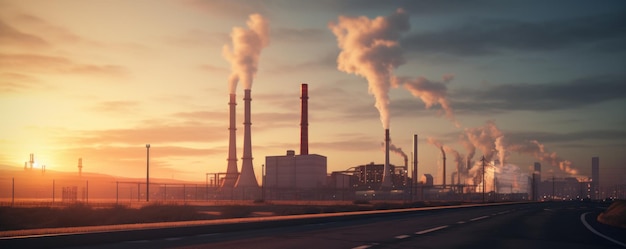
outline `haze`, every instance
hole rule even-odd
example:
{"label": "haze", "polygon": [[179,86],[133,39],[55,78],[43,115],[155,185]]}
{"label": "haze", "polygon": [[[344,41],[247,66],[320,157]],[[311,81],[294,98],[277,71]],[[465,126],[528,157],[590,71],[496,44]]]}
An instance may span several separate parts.
{"label": "haze", "polygon": [[[33,152],[37,168],[44,164],[49,171],[78,172],[77,160],[83,158],[83,171],[133,178],[145,177],[146,144],[150,144],[151,177],[204,182],[206,172],[225,172],[228,154],[228,94],[232,92],[233,67],[226,52],[234,27],[245,27],[250,14],[257,13],[269,22],[269,38],[258,58],[253,78],[252,142],[256,178],[260,177],[265,156],[280,155],[299,148],[300,83],[309,84],[309,151],[327,157],[329,173],[372,162],[382,163],[385,157],[380,145],[384,138],[384,128],[390,128],[394,147],[411,151],[413,133],[420,136],[419,173],[432,173],[439,184],[441,167],[440,148],[473,156],[474,161],[493,152],[492,147],[480,148],[481,140],[506,153],[492,155],[530,175],[533,162],[542,162],[543,178],[571,176],[586,179],[591,176],[591,157],[600,157],[601,184],[626,184],[626,93],[624,89],[626,61],[626,2],[609,0],[602,4],[580,1],[523,2],[481,1],[459,3],[410,1],[311,1],[0,1],[0,168],[20,170]],[[361,20],[390,20],[390,29],[341,37]],[[237,88],[238,156],[242,155],[243,90],[247,82]],[[377,47],[358,46],[359,35],[378,38],[385,43],[385,53],[366,54]],[[365,65],[386,65],[374,75],[354,68]],[[402,156],[391,156],[391,164],[404,165]]]}

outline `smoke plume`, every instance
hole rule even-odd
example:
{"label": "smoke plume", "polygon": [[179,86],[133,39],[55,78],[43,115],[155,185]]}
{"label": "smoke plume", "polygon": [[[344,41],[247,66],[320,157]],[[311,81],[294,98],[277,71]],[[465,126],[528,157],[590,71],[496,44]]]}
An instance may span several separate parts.
{"label": "smoke plume", "polygon": [[251,14],[247,22],[248,29],[240,27],[234,27],[230,35],[232,40],[232,45],[225,44],[222,51],[223,57],[230,62],[231,68],[231,73],[229,77],[229,93],[233,95],[236,91],[237,84],[240,80],[244,85],[244,89],[251,89],[253,79],[258,69],[258,63],[261,50],[269,45],[269,23],[264,17],[259,14]]}
{"label": "smoke plume", "polygon": [[[491,161],[495,153],[496,149],[495,142],[497,138],[503,136],[503,133],[496,126],[494,121],[487,121],[484,127],[466,128],[465,131],[465,135],[462,139],[468,139],[462,143],[467,143],[472,144],[465,147],[471,147],[479,149],[483,154],[487,161]],[[475,153],[472,151],[472,155]]]}
{"label": "smoke plume", "polygon": [[462,175],[459,177],[464,178],[467,174],[467,168],[463,167],[464,163],[464,157],[458,151],[451,147],[446,145],[444,145],[439,141],[438,140],[428,136],[427,141],[428,143],[440,149],[448,155],[452,155],[454,157],[455,169]]}
{"label": "smoke plume", "polygon": [[393,82],[398,85],[402,84],[414,97],[419,98],[425,103],[427,109],[438,103],[443,109],[447,118],[456,124],[456,128],[461,126],[455,118],[453,110],[447,98],[447,89],[446,84],[455,78],[453,75],[443,75],[443,82],[432,81],[422,77],[418,77],[414,79],[399,78],[395,79],[398,82]]}
{"label": "smoke plume", "polygon": [[337,38],[338,46],[341,50],[337,58],[338,70],[364,77],[368,82],[368,90],[375,98],[375,106],[379,112],[383,128],[389,129],[389,98],[388,94],[393,76],[393,70],[399,66],[405,63],[398,41],[402,32],[408,31],[410,27],[408,14],[402,9],[398,9],[392,15],[385,17],[378,17],[371,19],[365,16],[353,17],[339,16],[337,22],[331,22],[328,26]]}
{"label": "smoke plume", "polygon": [[[405,161],[409,160],[407,155],[402,149],[402,148],[395,146],[390,140],[389,150],[395,153],[400,156],[402,156]],[[385,146],[385,144],[383,141],[381,144],[382,149],[384,150]]]}
{"label": "smoke plume", "polygon": [[508,145],[509,150],[515,152],[531,155],[538,160],[549,164],[555,167],[557,167],[562,171],[568,174],[573,175],[577,175],[579,171],[572,167],[571,161],[563,159],[555,152],[548,152],[545,148],[545,146],[536,140],[532,140],[519,143]]}

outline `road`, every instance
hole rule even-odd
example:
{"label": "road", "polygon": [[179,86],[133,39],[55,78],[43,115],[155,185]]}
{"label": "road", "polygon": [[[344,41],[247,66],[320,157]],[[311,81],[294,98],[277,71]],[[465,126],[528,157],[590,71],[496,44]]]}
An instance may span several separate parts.
{"label": "road", "polygon": [[600,224],[595,221],[595,217],[608,206],[607,204],[587,202],[546,202],[539,203],[461,208],[419,211],[388,216],[336,221],[289,226],[281,226],[235,232],[196,234],[188,236],[163,237],[158,239],[142,240],[134,240],[128,237],[128,241],[109,244],[92,245],[82,248],[259,248],[400,248],[594,248],[626,248],[626,230]]}

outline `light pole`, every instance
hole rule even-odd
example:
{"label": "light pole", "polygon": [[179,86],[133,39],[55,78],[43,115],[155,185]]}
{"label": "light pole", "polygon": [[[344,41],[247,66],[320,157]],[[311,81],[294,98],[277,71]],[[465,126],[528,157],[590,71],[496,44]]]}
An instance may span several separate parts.
{"label": "light pole", "polygon": [[147,152],[147,166],[146,183],[146,202],[149,202],[149,152],[150,144],[146,144]]}

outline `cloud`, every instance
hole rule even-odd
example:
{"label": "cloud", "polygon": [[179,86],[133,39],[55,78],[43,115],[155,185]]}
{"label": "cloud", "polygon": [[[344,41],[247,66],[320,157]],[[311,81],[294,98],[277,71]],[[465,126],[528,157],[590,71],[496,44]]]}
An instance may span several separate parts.
{"label": "cloud", "polygon": [[277,74],[281,75],[299,73],[306,72],[310,72],[317,69],[324,70],[335,69],[336,57],[336,53],[332,52],[327,53],[318,53],[322,55],[320,55],[316,58],[311,59],[303,62],[295,63],[292,61],[287,62],[284,64],[278,65],[263,71],[273,74]]}
{"label": "cloud", "polygon": [[41,73],[70,74],[75,74],[95,76],[121,77],[125,77],[129,75],[129,71],[125,67],[118,65],[100,65],[79,63],[65,57],[53,56],[34,54],[12,54],[0,53],[0,70],[18,72]]}
{"label": "cloud", "polygon": [[185,124],[161,124],[151,125],[147,121],[145,126],[136,126],[132,128],[99,130],[79,131],[68,137],[62,138],[60,142],[65,142],[70,144],[91,145],[101,145],[122,144],[126,145],[152,143],[161,144],[181,142],[201,142],[220,141],[226,139],[225,127],[215,125]]}
{"label": "cloud", "polygon": [[586,77],[558,82],[534,83],[503,84],[479,89],[461,89],[456,92],[462,93],[451,98],[456,100],[454,104],[457,110],[468,113],[491,113],[505,111],[517,111],[521,110],[538,111],[542,111],[575,109],[591,105],[619,99],[626,99],[626,91],[618,91],[615,89],[621,89],[626,82],[626,77],[623,75],[599,75],[601,76]]}
{"label": "cloud", "polygon": [[21,92],[42,86],[47,86],[38,79],[34,77],[28,75],[16,73],[0,73],[0,94],[5,93],[10,93]]}
{"label": "cloud", "polygon": [[98,103],[91,107],[91,109],[98,112],[113,113],[127,113],[131,112],[136,109],[136,108],[139,104],[139,102],[133,101],[106,101]]}
{"label": "cloud", "polygon": [[236,19],[242,19],[253,13],[267,14],[268,11],[264,1],[245,0],[241,1],[217,0],[179,0],[180,3],[184,5],[214,17],[226,17]]}
{"label": "cloud", "polygon": [[279,27],[271,30],[270,34],[273,41],[280,42],[297,43],[299,44],[311,42],[315,42],[332,41],[332,36],[327,31],[323,29],[313,28],[297,28]]}
{"label": "cloud", "polygon": [[38,36],[22,32],[7,24],[2,20],[0,18],[0,44],[7,47],[16,47],[28,49],[35,49],[46,48],[51,45],[44,39]]}
{"label": "cloud", "polygon": [[225,43],[229,41],[229,34],[222,32],[209,32],[204,30],[194,29],[195,30],[190,30],[177,36],[170,36],[164,38],[167,43],[173,45],[185,48],[192,47],[203,47],[218,46]]}
{"label": "cloud", "polygon": [[[441,53],[462,56],[480,56],[500,53],[508,50],[527,51],[552,51],[586,45],[609,44],[626,44],[626,16],[619,12],[609,14],[605,13],[592,16],[578,17],[566,19],[548,20],[541,22],[533,22],[505,19],[491,19],[469,20],[460,25],[434,31],[415,32],[405,36],[401,43],[404,49],[420,53]],[[619,50],[623,51],[626,47],[619,45],[611,47],[610,51]],[[604,50],[608,49],[603,46],[597,46]]]}

